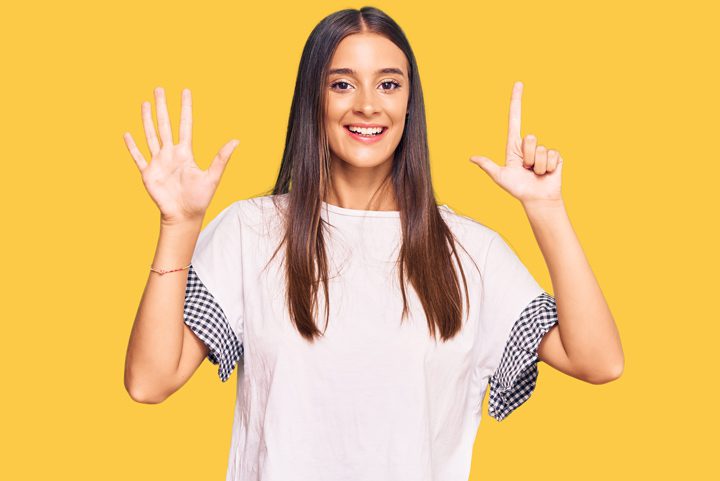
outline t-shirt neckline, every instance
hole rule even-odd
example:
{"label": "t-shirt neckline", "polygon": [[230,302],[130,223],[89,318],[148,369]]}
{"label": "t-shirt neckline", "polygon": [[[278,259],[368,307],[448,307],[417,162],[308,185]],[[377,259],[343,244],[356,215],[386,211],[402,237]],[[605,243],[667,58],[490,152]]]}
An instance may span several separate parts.
{"label": "t-shirt neckline", "polygon": [[[323,213],[326,209],[329,211],[340,215],[364,217],[379,217],[400,218],[400,211],[376,210],[365,210],[346,208],[331,204],[321,200]],[[441,206],[447,208],[446,203]]]}
{"label": "t-shirt neckline", "polygon": [[328,211],[341,215],[367,217],[389,217],[400,218],[400,211],[365,210],[346,208],[331,204],[321,200],[323,212],[327,208]]}

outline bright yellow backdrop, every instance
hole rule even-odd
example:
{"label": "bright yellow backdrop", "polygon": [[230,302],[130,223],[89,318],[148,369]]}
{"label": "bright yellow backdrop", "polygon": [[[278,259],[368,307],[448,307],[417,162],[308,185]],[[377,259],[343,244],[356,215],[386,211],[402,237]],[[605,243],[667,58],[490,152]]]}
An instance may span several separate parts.
{"label": "bright yellow backdrop", "polygon": [[[371,2],[394,17],[407,33],[418,59],[426,100],[434,183],[439,201],[502,232],[545,289],[552,290],[549,276],[522,207],[467,158],[481,154],[503,163],[510,91],[515,80],[524,81],[522,132],[537,134],[540,144],[559,150],[564,158],[563,191],[571,219],[620,328],[627,359],[622,379],[600,387],[583,383],[541,364],[538,386],[531,399],[500,424],[485,413],[475,446],[471,480],[709,479],[715,465],[718,422],[716,391],[718,324],[718,131],[717,10],[707,2],[594,1],[430,2]],[[308,33],[323,16],[342,8],[364,6],[356,2],[193,2],[189,1],[19,2],[4,6],[0,22],[2,49],[1,99],[3,242],[3,381],[0,479],[147,480],[224,480],[230,439],[236,379],[220,384],[214,367],[207,361],[185,387],[159,406],[134,403],[122,387],[126,344],[158,238],[159,216],[123,143],[122,132],[130,131],[147,156],[139,108],[157,86],[166,87],[176,140],[182,87],[193,90],[195,155],[203,169],[221,145],[235,136],[241,140],[206,217],[206,223],[232,201],[257,195],[272,186],[278,169],[299,58]]]}

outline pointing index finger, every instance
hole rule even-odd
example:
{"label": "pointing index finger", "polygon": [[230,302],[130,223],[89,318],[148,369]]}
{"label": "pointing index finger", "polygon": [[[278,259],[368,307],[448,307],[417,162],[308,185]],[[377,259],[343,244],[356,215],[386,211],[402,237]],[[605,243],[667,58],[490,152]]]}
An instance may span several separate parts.
{"label": "pointing index finger", "polygon": [[523,89],[523,83],[517,80],[514,84],[511,96],[509,117],[508,140],[508,149],[513,142],[521,141],[521,101]]}

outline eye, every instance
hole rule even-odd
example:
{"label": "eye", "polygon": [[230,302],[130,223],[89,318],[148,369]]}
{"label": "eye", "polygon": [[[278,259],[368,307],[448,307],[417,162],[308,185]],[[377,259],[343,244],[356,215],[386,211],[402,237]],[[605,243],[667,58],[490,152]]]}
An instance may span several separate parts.
{"label": "eye", "polygon": [[381,85],[385,85],[387,84],[395,86],[393,88],[385,89],[388,90],[395,90],[401,87],[401,86],[397,81],[393,80],[386,80],[381,83]]}
{"label": "eye", "polygon": [[331,88],[337,90],[349,90],[346,88],[339,88],[340,84],[341,85],[349,86],[350,84],[344,81],[336,81],[330,85]]}

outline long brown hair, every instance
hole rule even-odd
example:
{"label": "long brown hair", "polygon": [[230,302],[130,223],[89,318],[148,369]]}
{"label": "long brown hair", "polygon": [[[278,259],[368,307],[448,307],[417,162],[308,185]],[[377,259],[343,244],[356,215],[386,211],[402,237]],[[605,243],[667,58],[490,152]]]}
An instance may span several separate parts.
{"label": "long brown hair", "polygon": [[423,96],[417,65],[413,52],[403,31],[387,14],[373,7],[338,11],[324,18],[311,32],[301,56],[290,113],[284,151],[278,177],[272,192],[276,206],[278,196],[283,193],[284,236],[275,253],[285,244],[287,299],[290,317],[301,335],[311,342],[322,333],[314,322],[319,286],[322,282],[325,299],[325,330],[329,322],[328,263],[323,233],[328,224],[321,216],[322,203],[330,187],[330,151],[324,124],[324,110],[326,91],[323,87],[333,53],[342,39],[351,34],[369,32],[385,36],[403,51],[408,61],[410,92],[405,129],[394,154],[390,183],[399,208],[402,230],[402,244],[397,262],[403,301],[402,321],[408,312],[405,278],[412,284],[424,309],[430,334],[435,337],[438,329],[443,340],[451,339],[462,327],[463,306],[459,280],[453,265],[453,254],[462,277],[466,300],[468,296],[467,281],[455,247],[456,240],[439,212],[432,187]]}

